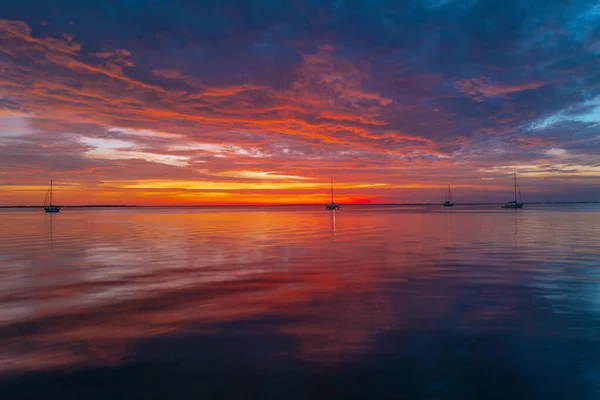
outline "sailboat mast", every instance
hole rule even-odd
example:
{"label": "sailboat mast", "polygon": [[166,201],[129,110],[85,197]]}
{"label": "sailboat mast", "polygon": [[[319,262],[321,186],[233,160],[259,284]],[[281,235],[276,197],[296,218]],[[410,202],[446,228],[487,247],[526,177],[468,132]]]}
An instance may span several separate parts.
{"label": "sailboat mast", "polygon": [[514,197],[515,205],[517,202],[517,187],[516,174],[516,170],[514,173]]}
{"label": "sailboat mast", "polygon": [[333,177],[331,177],[331,201],[332,205],[334,203],[333,188]]}
{"label": "sailboat mast", "polygon": [[448,199],[452,204],[452,196],[450,186],[448,183]]}
{"label": "sailboat mast", "polygon": [[51,179],[50,192],[50,206],[52,206],[52,188],[53,182]]}

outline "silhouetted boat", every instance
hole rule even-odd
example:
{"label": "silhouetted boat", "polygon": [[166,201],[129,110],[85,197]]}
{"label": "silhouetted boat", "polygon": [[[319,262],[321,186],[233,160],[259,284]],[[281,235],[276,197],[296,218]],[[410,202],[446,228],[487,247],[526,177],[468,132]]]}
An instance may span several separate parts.
{"label": "silhouetted boat", "polygon": [[443,204],[443,206],[447,207],[451,207],[454,205],[452,201],[452,195],[449,183],[447,193],[445,190],[445,201]]}
{"label": "silhouetted boat", "polygon": [[[501,207],[503,208],[514,209],[518,209],[523,208],[523,202],[521,194],[520,189],[517,182],[516,172],[514,172],[514,200],[506,203]],[[517,190],[521,201],[519,203],[517,200]]]}
{"label": "silhouetted boat", "polygon": [[327,204],[326,205],[326,210],[333,210],[340,209],[340,204],[336,204],[334,201],[333,188],[333,177],[331,177],[331,203]]}
{"label": "silhouetted boat", "polygon": [[51,180],[49,189],[46,195],[45,201],[44,202],[44,206],[45,212],[50,213],[56,213],[60,211],[60,207],[53,205],[53,184],[52,180]]}

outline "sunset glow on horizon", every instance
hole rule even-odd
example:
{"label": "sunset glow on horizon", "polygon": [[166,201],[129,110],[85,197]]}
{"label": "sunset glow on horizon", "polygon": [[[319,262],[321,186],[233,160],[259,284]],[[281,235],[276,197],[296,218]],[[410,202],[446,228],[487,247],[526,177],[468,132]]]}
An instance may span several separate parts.
{"label": "sunset glow on horizon", "polygon": [[600,201],[600,30],[600,12],[596,1],[581,0],[565,3],[533,0],[526,7],[519,1],[493,2],[452,0],[279,2],[265,1],[181,2],[160,0],[144,8],[129,3],[115,6],[94,2],[66,2],[55,9],[43,2],[16,2],[6,5],[0,23],[0,206],[42,204],[50,180],[54,181],[57,205],[123,204],[136,205],[266,204],[324,204],[330,200],[330,176],[334,176],[336,201],[343,204],[442,203],[446,186],[452,185],[455,203],[510,201],[513,171],[518,173],[525,201]]}

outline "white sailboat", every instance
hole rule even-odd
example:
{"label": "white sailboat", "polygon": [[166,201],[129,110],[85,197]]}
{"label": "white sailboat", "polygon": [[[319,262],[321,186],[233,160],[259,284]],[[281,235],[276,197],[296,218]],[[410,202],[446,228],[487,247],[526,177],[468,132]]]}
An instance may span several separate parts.
{"label": "white sailboat", "polygon": [[[514,200],[506,203],[501,207],[503,208],[514,209],[518,209],[523,208],[523,202],[521,194],[520,189],[517,182],[516,172],[514,172]],[[520,201],[521,202],[517,201],[517,190],[519,195]]]}
{"label": "white sailboat", "polygon": [[327,204],[326,205],[326,210],[335,210],[340,209],[340,204],[336,204],[334,201],[333,186],[333,177],[331,177],[331,203]]}
{"label": "white sailboat", "polygon": [[46,213],[56,213],[60,211],[60,207],[53,205],[53,181],[51,180],[49,189],[46,195],[46,197],[44,203],[44,208]]}

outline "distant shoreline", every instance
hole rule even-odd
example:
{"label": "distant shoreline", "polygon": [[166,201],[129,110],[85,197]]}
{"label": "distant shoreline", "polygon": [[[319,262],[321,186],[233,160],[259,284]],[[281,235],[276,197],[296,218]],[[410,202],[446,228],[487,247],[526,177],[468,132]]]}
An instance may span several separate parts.
{"label": "distant shoreline", "polygon": [[[317,207],[323,206],[320,204],[251,204],[247,205],[241,204],[229,204],[225,205],[82,205],[58,206],[64,208],[197,208],[220,207],[293,207],[304,206],[308,207],[312,206]],[[381,203],[379,204],[341,204],[345,207],[364,206],[374,207],[383,206],[439,206],[442,204],[434,203]],[[530,202],[525,204],[532,205],[548,205],[571,204],[599,204],[600,201],[574,201],[570,202]],[[38,205],[17,205],[15,206],[0,206],[0,209],[29,208],[44,208],[44,206]],[[471,206],[500,205],[504,203],[455,203],[454,206]]]}

